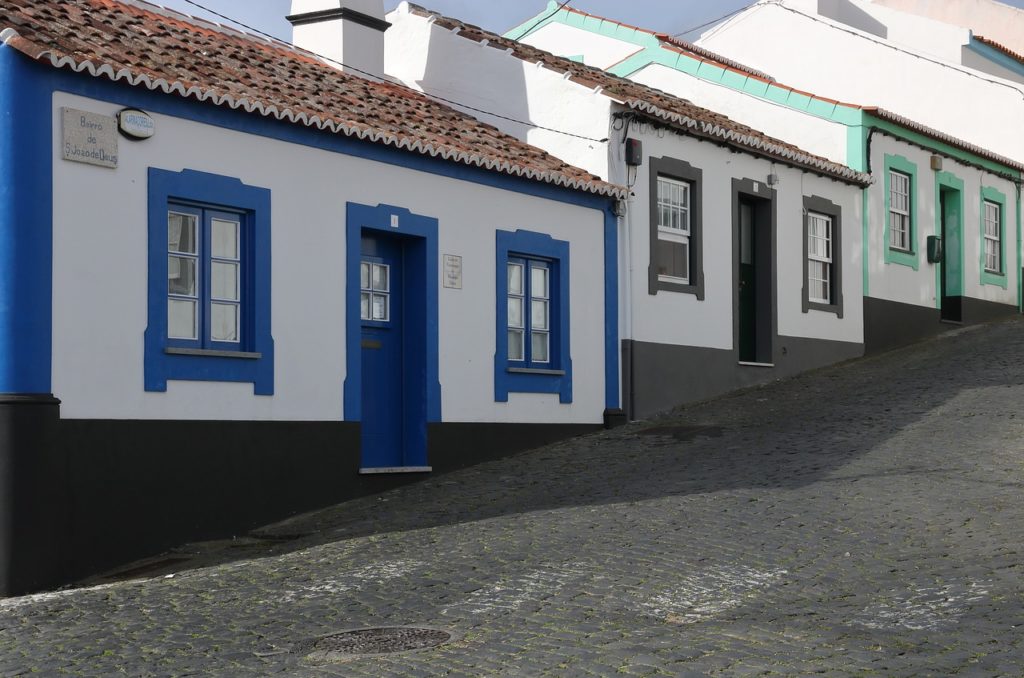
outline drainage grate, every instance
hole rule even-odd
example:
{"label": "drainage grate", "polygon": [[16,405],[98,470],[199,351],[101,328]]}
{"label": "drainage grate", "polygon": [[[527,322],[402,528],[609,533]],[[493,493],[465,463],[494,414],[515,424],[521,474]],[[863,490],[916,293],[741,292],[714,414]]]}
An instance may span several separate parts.
{"label": "drainage grate", "polygon": [[315,641],[309,656],[311,659],[326,660],[338,659],[355,655],[372,655],[404,652],[435,647],[451,640],[451,634],[441,630],[419,627],[381,627],[375,628],[356,629],[322,637]]}

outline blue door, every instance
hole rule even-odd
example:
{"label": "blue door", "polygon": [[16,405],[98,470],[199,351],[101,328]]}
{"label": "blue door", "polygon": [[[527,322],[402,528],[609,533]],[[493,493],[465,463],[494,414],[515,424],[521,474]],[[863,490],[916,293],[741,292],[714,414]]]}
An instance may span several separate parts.
{"label": "blue door", "polygon": [[362,369],[362,422],[361,431],[362,469],[372,471],[383,471],[406,466],[403,406],[403,281],[401,241],[382,235],[364,236],[361,243],[360,278],[361,353]]}

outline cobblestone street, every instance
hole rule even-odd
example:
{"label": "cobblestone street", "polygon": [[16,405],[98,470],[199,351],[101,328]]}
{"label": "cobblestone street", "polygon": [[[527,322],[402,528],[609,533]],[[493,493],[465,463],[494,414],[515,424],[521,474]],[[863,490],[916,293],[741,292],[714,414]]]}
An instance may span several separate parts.
{"label": "cobblestone street", "polygon": [[[947,675],[1018,676],[1024,673],[1024,583],[1020,550],[1024,535],[1024,321],[955,332],[931,342],[677,411],[657,421],[642,422],[471,468],[265,529],[220,551],[234,554],[219,564],[138,580],[0,601],[0,674],[256,675],[345,676],[509,675]],[[454,640],[431,650],[330,662],[311,651],[313,639],[344,629],[411,624],[450,631]]]}

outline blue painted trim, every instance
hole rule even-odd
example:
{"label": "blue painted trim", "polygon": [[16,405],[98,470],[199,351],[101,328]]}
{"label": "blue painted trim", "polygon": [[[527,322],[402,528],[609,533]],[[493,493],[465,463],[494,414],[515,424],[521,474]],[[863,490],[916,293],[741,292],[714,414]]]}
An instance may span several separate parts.
{"label": "blue painted trim", "polygon": [[605,300],[605,401],[607,409],[618,409],[620,405],[619,331],[618,302],[619,291],[618,250],[618,220],[612,208],[604,209],[604,265],[605,283],[604,288]]}
{"label": "blue painted trim", "polygon": [[[174,172],[150,167],[148,174],[148,324],[145,334],[145,391],[165,392],[167,380],[253,382],[255,395],[272,395],[274,391],[274,346],[271,334],[271,192],[267,189],[244,185],[239,179],[190,170]],[[167,339],[167,209],[171,202],[189,202],[244,212],[242,264],[245,282],[243,286],[242,343],[237,350],[262,354],[260,358],[236,358],[167,354],[164,348],[181,342]],[[226,349],[226,344],[215,344],[209,348]]]}
{"label": "blue painted trim", "polygon": [[[404,272],[425,281],[425,318],[418,319],[425,324],[426,422],[441,422],[441,391],[439,379],[438,272],[438,219],[414,214],[407,209],[383,204],[374,207],[350,202],[346,206],[346,254],[345,258],[346,296],[346,376],[343,387],[344,403],[344,420],[349,421],[362,421],[362,379],[359,263],[361,252],[361,237],[364,229],[421,239],[425,246],[423,261],[426,270]],[[391,227],[392,216],[398,216],[398,228]],[[406,296],[407,307],[413,306],[413,300]]]}
{"label": "blue painted trim", "polygon": [[368,141],[361,140],[303,125],[194,100],[117,82],[42,65],[21,57],[39,86],[48,89],[48,95],[57,90],[201,123],[352,156],[565,203],[600,209],[615,205],[613,198],[514,176]]}
{"label": "blue painted trim", "polygon": [[1024,64],[1004,53],[986,44],[979,41],[972,35],[969,41],[965,46],[968,50],[973,52],[985,59],[1014,73],[1019,76],[1024,76]]}
{"label": "blue painted trim", "polygon": [[[553,239],[550,235],[522,230],[512,232],[497,230],[496,235],[496,347],[494,358],[494,389],[496,402],[507,402],[509,392],[542,393],[558,393],[560,403],[572,403],[572,363],[570,353],[570,295],[569,242]],[[551,369],[565,371],[563,375],[509,373],[508,368],[516,365],[508,361],[507,329],[508,325],[508,291],[507,264],[509,257],[517,255],[546,259],[551,262],[550,279],[552,310],[552,354]],[[524,314],[530,311],[524,307]]]}
{"label": "blue painted trim", "polygon": [[52,90],[48,82],[37,79],[32,62],[11,48],[0,43],[0,126],[5,130],[0,147],[0,393],[51,393],[52,317],[52,172],[53,155],[52,133]]}

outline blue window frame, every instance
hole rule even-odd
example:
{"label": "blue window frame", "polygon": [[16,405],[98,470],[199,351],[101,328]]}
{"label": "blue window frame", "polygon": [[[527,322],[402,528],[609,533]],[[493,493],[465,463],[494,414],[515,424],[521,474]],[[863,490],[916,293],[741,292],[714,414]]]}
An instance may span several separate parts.
{"label": "blue window frame", "polygon": [[509,392],[557,393],[561,403],[572,403],[572,369],[569,351],[569,242],[556,240],[545,234],[520,230],[513,232],[497,231],[496,276],[497,299],[496,316],[495,396],[496,402],[507,402]]}
{"label": "blue window frame", "polygon": [[167,380],[252,382],[257,395],[273,394],[273,343],[270,330],[270,191],[245,185],[238,179],[189,170],[178,173],[149,168],[148,232],[149,236],[148,325],[145,338],[145,390],[165,392]]}

